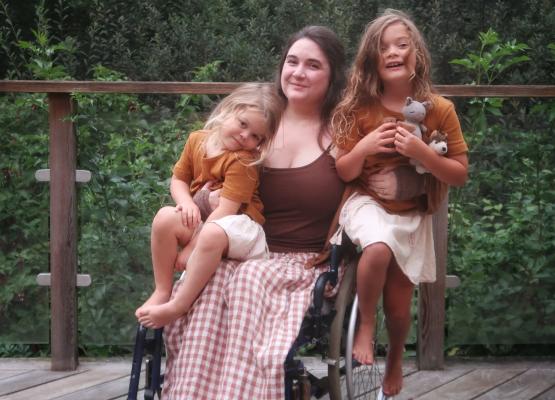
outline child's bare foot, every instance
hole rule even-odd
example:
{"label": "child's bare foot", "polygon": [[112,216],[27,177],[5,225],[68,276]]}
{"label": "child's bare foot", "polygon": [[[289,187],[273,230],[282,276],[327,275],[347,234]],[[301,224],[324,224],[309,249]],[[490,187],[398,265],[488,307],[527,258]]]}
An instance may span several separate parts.
{"label": "child's bare foot", "polygon": [[402,358],[392,360],[388,352],[385,369],[385,373],[382,387],[384,395],[389,396],[394,396],[400,393],[402,388],[403,383],[402,362]]}
{"label": "child's bare foot", "polygon": [[138,320],[144,308],[154,305],[158,305],[166,303],[170,298],[172,292],[164,292],[159,290],[155,290],[147,300],[135,311],[135,315]]}
{"label": "child's bare foot", "polygon": [[356,332],[354,341],[353,346],[353,357],[362,364],[368,365],[373,364],[374,360],[374,344],[373,340],[374,332],[373,323],[368,324],[364,323],[364,324],[361,323],[358,327]]}
{"label": "child's bare foot", "polygon": [[138,318],[139,321],[143,326],[156,329],[164,326],[174,321],[186,312],[186,311],[179,309],[174,302],[171,301],[160,305],[154,305],[143,307]]}

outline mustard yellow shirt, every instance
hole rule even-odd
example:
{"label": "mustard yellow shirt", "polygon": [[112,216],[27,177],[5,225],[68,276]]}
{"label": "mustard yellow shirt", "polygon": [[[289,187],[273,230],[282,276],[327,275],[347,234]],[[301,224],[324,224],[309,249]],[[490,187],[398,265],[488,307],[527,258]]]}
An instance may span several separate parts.
{"label": "mustard yellow shirt", "polygon": [[[426,116],[422,124],[428,129],[422,138],[427,139],[434,130],[438,130],[447,135],[448,152],[445,156],[452,156],[466,153],[468,148],[463,136],[459,120],[452,102],[438,95],[432,95],[433,108],[427,110]],[[418,198],[403,201],[382,199],[367,186],[368,177],[372,174],[376,173],[387,167],[405,165],[409,165],[409,159],[398,153],[391,154],[379,154],[367,156],[361,174],[352,183],[356,191],[370,195],[389,212],[396,213],[422,208]],[[350,152],[363,137],[372,132],[381,125],[386,117],[392,117],[398,120],[405,120],[402,114],[385,108],[380,102],[376,101],[358,110],[355,115],[355,123],[352,130],[344,142],[335,140],[337,147]],[[427,188],[432,187],[436,190],[446,190],[440,182],[431,185],[427,184]],[[439,182],[433,177],[427,177],[428,181],[433,180]]]}
{"label": "mustard yellow shirt", "polygon": [[225,151],[220,155],[208,158],[206,155],[204,143],[208,133],[207,131],[195,131],[190,134],[179,159],[173,168],[173,174],[179,179],[189,184],[190,191],[192,196],[209,181],[214,181],[213,190],[221,189],[220,196],[242,204],[240,211],[262,225],[264,223],[263,206],[258,193],[259,179],[258,166],[248,166],[254,160],[256,155],[251,152],[242,150],[238,151]]}

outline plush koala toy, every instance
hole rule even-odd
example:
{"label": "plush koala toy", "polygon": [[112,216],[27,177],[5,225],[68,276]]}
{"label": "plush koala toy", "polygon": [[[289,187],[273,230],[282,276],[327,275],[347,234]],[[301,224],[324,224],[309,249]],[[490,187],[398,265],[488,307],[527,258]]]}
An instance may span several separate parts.
{"label": "plush koala toy", "polygon": [[[441,155],[445,155],[447,152],[447,135],[439,131],[434,130],[430,136],[428,146],[434,150],[437,154]],[[424,168],[418,161],[411,159],[410,163],[415,166],[416,172],[422,174],[430,172]]]}

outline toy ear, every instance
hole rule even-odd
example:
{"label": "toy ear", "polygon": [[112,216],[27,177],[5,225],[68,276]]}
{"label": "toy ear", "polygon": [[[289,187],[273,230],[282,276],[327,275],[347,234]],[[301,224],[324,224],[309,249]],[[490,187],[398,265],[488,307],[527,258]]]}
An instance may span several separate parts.
{"label": "toy ear", "polygon": [[409,105],[412,103],[413,99],[411,97],[407,97],[406,102],[406,103],[404,104]]}
{"label": "toy ear", "polygon": [[425,109],[429,109],[432,105],[433,104],[429,101],[425,101],[422,103],[425,108]]}

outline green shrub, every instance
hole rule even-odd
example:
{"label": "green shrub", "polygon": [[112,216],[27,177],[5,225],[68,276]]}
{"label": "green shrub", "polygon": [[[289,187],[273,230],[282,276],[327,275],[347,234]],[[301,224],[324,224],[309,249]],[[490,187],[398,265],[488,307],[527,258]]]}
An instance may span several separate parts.
{"label": "green shrub", "polygon": [[[555,175],[554,112],[553,101],[496,99],[482,98],[468,102],[463,122],[470,149],[470,179],[465,187],[453,190],[450,203],[449,270],[462,277],[462,285],[449,294],[449,328],[448,343],[452,345],[474,343],[486,345],[493,351],[510,351],[511,346],[498,349],[497,344],[553,343],[555,339],[555,300],[549,295],[555,288],[555,275],[552,268],[555,262],[555,232],[551,228],[555,222],[555,190],[552,185]],[[472,72],[474,82],[493,83],[502,72],[529,59],[521,53],[529,47],[515,41],[503,43],[496,33],[490,30],[480,34],[480,53],[469,53],[467,58],[454,60],[455,64],[461,65]]]}

